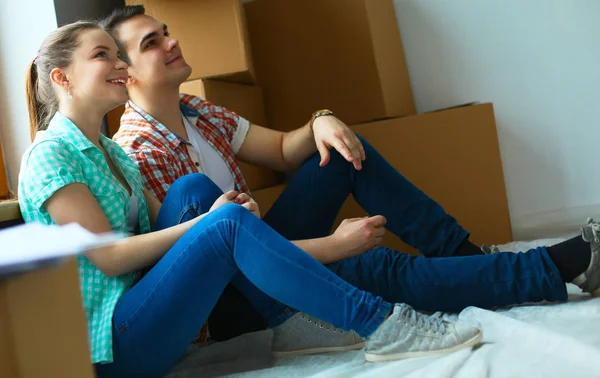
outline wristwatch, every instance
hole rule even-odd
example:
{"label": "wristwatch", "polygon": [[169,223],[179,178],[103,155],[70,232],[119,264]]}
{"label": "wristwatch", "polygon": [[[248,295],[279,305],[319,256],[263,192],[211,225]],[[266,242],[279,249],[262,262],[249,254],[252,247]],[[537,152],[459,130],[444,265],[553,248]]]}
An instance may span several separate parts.
{"label": "wristwatch", "polygon": [[334,113],[330,110],[326,109],[322,109],[314,112],[310,121],[310,128],[312,131],[314,121],[319,117],[323,116],[327,116],[334,115]]}

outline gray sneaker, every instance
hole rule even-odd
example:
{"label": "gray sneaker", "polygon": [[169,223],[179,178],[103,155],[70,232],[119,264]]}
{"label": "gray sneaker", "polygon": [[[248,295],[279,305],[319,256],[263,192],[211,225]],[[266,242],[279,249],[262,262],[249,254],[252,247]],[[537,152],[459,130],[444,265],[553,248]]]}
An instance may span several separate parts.
{"label": "gray sneaker", "polygon": [[273,328],[272,354],[276,357],[282,357],[344,351],[361,349],[364,345],[364,341],[359,335],[352,331],[347,331],[334,327],[330,324],[301,312],[296,314],[279,326]]}
{"label": "gray sneaker", "polygon": [[594,296],[600,296],[600,255],[599,257],[600,249],[600,223],[592,221],[594,219],[588,219],[588,226],[581,228],[583,240],[590,243],[591,253],[591,259],[590,264],[586,271],[574,279],[572,282],[581,288],[585,292],[591,293]]}
{"label": "gray sneaker", "polygon": [[478,344],[482,337],[481,331],[474,327],[466,325],[452,323],[441,319],[438,313],[429,316],[418,312],[406,304],[396,304],[391,315],[366,339],[365,354],[366,360],[372,362],[381,362],[409,358],[451,353]]}

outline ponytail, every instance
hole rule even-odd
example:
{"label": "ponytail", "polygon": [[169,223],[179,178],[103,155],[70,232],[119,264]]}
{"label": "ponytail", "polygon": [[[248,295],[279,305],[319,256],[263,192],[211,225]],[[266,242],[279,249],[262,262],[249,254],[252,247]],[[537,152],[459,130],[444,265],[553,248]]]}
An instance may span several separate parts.
{"label": "ponytail", "polygon": [[28,67],[25,81],[26,89],[26,98],[29,115],[30,137],[32,141],[33,141],[38,130],[40,121],[39,117],[41,112],[40,105],[37,94],[37,70],[36,59],[31,62]]}

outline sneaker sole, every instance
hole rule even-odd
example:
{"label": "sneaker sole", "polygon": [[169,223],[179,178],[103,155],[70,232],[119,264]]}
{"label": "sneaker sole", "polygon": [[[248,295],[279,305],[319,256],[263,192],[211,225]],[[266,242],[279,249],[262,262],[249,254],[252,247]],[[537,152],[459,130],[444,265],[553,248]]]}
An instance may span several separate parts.
{"label": "sneaker sole", "polygon": [[314,348],[301,350],[289,351],[284,351],[280,352],[274,351],[272,353],[273,357],[277,358],[307,355],[327,353],[331,353],[348,351],[353,350],[359,350],[363,348],[365,344],[365,341],[359,343],[351,345],[346,346],[332,347]]}
{"label": "sneaker sole", "polygon": [[465,348],[474,346],[478,344],[481,340],[483,335],[480,331],[476,336],[462,344],[449,348],[440,350],[421,352],[412,352],[384,355],[370,354],[365,351],[365,359],[369,362],[382,362],[398,360],[410,358],[426,357],[427,356],[448,354]]}

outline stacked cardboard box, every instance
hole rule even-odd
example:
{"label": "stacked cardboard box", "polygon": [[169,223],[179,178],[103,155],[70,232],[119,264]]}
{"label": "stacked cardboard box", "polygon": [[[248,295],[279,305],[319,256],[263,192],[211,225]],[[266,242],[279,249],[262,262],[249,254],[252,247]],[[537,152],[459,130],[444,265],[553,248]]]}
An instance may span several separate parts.
{"label": "stacked cardboard box", "polygon": [[348,124],[354,124],[392,117],[415,114],[415,108],[399,30],[392,0],[255,0],[246,4],[246,12],[257,80],[267,93],[267,108],[269,125],[280,130],[289,131],[307,122],[312,112],[318,109],[329,108]]}

